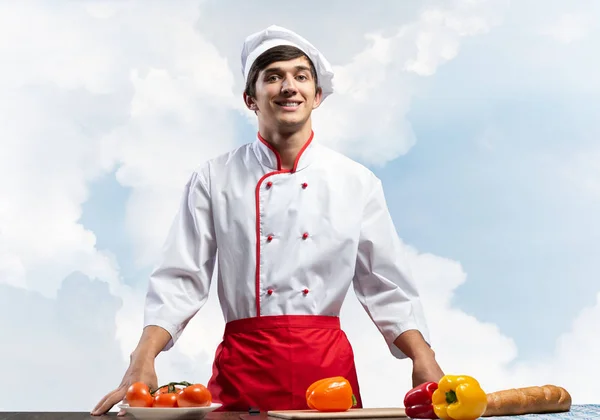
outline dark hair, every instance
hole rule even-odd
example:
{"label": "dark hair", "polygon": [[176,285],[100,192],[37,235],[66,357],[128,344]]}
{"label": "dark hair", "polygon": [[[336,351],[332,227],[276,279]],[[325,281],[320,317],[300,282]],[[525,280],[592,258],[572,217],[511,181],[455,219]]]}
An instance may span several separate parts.
{"label": "dark hair", "polygon": [[305,57],[309,62],[312,76],[315,81],[315,88],[318,89],[318,79],[314,65],[312,61],[304,52],[297,48],[289,45],[282,45],[280,46],[272,47],[257,57],[252,66],[249,72],[244,92],[251,97],[255,97],[255,88],[259,73],[274,62],[292,60],[301,57]]}

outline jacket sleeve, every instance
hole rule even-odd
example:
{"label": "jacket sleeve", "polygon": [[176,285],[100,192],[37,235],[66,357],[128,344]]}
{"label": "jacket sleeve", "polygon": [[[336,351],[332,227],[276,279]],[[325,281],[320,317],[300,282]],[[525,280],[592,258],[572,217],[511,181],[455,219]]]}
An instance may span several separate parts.
{"label": "jacket sleeve", "polygon": [[163,350],[169,350],[178,339],[191,318],[203,307],[207,300],[214,269],[217,249],[214,228],[208,182],[204,173],[195,171],[185,186],[178,211],[172,223],[163,248],[160,261],[151,274],[146,299],[144,315],[144,326],[155,325],[166,329],[172,338]]}
{"label": "jacket sleeve", "polygon": [[392,354],[397,358],[402,359],[408,357],[393,343],[400,334],[408,330],[419,330],[429,344],[429,334],[421,302],[415,284],[410,275],[407,258],[389,212],[380,179],[375,178],[374,186],[366,200],[361,227],[353,287],[359,301],[383,336]]}

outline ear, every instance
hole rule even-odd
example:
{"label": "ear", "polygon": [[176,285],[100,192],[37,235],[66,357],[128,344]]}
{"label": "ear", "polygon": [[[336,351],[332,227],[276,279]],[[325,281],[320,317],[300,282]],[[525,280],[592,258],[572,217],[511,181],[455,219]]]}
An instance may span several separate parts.
{"label": "ear", "polygon": [[319,87],[316,92],[314,101],[313,105],[313,109],[315,109],[319,107],[322,101],[322,89]]}
{"label": "ear", "polygon": [[243,96],[244,100],[245,103],[248,109],[252,111],[257,111],[258,109],[257,105],[254,99],[255,98],[253,98],[249,96],[244,92]]}

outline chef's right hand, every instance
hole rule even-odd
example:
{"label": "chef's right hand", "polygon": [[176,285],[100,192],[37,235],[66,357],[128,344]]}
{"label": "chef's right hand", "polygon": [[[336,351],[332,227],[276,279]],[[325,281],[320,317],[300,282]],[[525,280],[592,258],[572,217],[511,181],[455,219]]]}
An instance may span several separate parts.
{"label": "chef's right hand", "polygon": [[[117,388],[105,395],[91,412],[91,415],[101,415],[107,412],[117,403],[124,400],[128,389],[130,385],[136,382],[143,382],[148,385],[152,390],[158,388],[158,382],[153,359],[139,360],[132,358],[129,366],[120,384]],[[125,414],[125,410],[120,410],[117,416],[121,416]]]}

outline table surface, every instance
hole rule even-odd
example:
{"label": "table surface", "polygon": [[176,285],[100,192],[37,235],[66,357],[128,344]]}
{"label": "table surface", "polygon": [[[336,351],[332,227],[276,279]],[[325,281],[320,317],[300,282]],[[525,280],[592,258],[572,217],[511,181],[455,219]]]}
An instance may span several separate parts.
{"label": "table surface", "polygon": [[[110,412],[103,416],[92,416],[87,412],[24,412],[0,412],[0,420],[117,420],[119,419],[128,420],[135,419],[130,415],[118,417],[116,412]],[[584,405],[573,405],[570,412],[564,413],[512,416],[488,417],[483,420],[583,420],[600,420],[600,404],[588,404]],[[255,415],[250,415],[246,412],[212,412],[205,416],[204,420],[282,420],[267,416],[265,412]]]}
{"label": "table surface", "polygon": [[[0,412],[0,420],[117,420],[121,419],[126,420],[136,419],[129,414],[124,416],[117,417],[117,412],[110,412],[102,416],[93,416],[88,412],[33,412],[35,411],[27,412],[24,411],[20,412]],[[242,416],[247,416],[248,412],[213,412],[206,415],[203,420],[241,420]],[[262,420],[269,418],[264,412],[259,415],[252,415],[251,419]]]}
{"label": "table surface", "polygon": [[[0,412],[0,420],[117,420],[121,419],[126,420],[136,419],[130,415],[121,416],[117,417],[117,412],[110,412],[102,416],[93,416],[88,412],[61,412],[57,411],[53,412],[22,411],[20,412]],[[249,414],[246,412],[215,412],[207,414],[204,418],[206,420],[240,420],[241,416]],[[267,419],[266,412],[259,415],[253,415],[252,418],[258,420]]]}

